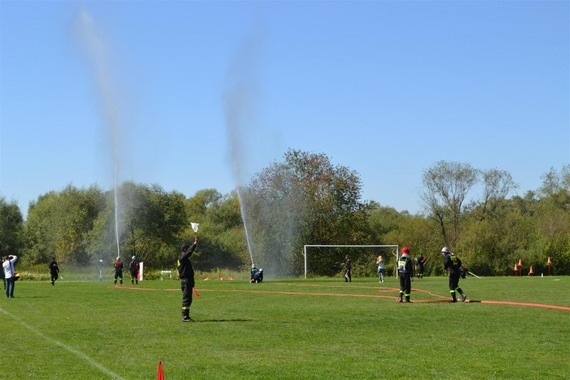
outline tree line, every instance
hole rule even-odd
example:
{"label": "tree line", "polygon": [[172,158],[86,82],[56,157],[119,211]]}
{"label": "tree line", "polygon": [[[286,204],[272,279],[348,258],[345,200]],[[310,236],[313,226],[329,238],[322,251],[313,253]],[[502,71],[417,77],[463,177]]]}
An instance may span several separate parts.
{"label": "tree line", "polygon": [[[16,204],[0,196],[0,253],[20,255],[22,267],[46,264],[53,256],[62,264],[92,265],[100,260],[111,263],[116,256],[126,257],[137,256],[149,268],[161,269],[174,266],[180,245],[194,237],[190,222],[200,223],[200,244],[195,257],[196,269],[203,271],[223,269],[246,270],[253,262],[275,276],[300,275],[304,270],[303,246],[307,244],[350,245],[393,244],[411,247],[412,256],[423,255],[432,259],[427,267],[428,274],[442,275],[440,251],[442,246],[449,246],[473,272],[482,275],[513,275],[513,267],[520,259],[527,270],[532,265],[536,273],[548,273],[547,260],[551,258],[553,274],[570,274],[570,165],[550,170],[542,176],[542,186],[521,196],[510,195],[518,187],[509,173],[498,169],[480,170],[467,163],[440,161],[423,171],[421,201],[425,208],[416,216],[370,200],[361,200],[362,183],[359,174],[345,166],[332,164],[328,155],[289,149],[281,162],[275,162],[255,175],[249,184],[224,195],[213,189],[200,190],[189,198],[177,191],[167,192],[159,186],[124,182],[115,190],[103,190],[96,186],[78,188],[70,185],[59,191],[50,191],[29,204],[26,221]],[[330,276],[340,273],[342,259],[348,251],[337,248],[325,248],[314,251],[307,263],[309,274]],[[375,275],[375,250],[354,247],[350,251],[354,275]]]}

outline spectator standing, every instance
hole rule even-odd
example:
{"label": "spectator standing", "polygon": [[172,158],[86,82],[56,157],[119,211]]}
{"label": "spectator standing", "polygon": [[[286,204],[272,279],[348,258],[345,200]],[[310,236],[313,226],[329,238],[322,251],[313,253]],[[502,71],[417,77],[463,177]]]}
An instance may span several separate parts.
{"label": "spectator standing", "polygon": [[345,258],[345,270],[344,274],[345,282],[351,282],[351,268],[352,264],[350,259],[348,255],[346,255]]}
{"label": "spectator standing", "polygon": [[378,267],[377,269],[379,278],[379,282],[382,283],[384,282],[385,264],[384,260],[382,255],[379,255],[376,262]]}
{"label": "spectator standing", "polygon": [[2,264],[6,283],[6,294],[7,298],[14,298],[15,278],[16,271],[14,265],[18,258],[16,255],[5,255],[4,259]]}

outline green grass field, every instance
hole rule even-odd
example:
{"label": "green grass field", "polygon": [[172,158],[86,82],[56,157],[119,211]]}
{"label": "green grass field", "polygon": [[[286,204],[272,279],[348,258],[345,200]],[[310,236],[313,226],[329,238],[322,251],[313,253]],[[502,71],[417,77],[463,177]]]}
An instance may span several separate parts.
{"label": "green grass field", "polygon": [[[345,283],[342,279],[274,280],[252,285],[243,277],[233,281],[196,279],[200,297],[194,299],[191,313],[195,323],[182,323],[180,314],[181,294],[177,280],[145,281],[138,286],[114,286],[110,280],[102,282],[58,281],[53,288],[47,281],[18,281],[14,299],[0,298],[3,373],[14,379],[156,379],[158,362],[162,361],[166,379],[380,379],[384,378],[431,379],[567,379],[570,372],[570,277],[503,277],[461,280],[460,284],[470,298],[481,302],[448,304],[447,277],[431,277],[413,281],[412,304],[396,303],[397,280],[390,276],[383,285],[372,278]],[[560,309],[537,307],[530,304],[555,305]]]}

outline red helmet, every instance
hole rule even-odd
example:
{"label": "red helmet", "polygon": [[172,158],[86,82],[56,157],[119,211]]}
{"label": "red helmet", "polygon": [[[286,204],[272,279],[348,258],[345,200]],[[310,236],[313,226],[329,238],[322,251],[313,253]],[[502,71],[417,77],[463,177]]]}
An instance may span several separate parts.
{"label": "red helmet", "polygon": [[402,253],[404,255],[409,254],[409,249],[406,245],[404,248],[403,246]]}

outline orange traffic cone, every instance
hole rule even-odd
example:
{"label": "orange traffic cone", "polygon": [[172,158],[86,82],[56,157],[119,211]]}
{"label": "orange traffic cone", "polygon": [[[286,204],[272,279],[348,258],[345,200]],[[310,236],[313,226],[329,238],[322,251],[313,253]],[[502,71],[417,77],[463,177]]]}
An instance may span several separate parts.
{"label": "orange traffic cone", "polygon": [[157,380],[165,380],[163,368],[162,362],[160,361],[159,360],[157,375]]}
{"label": "orange traffic cone", "polygon": [[533,267],[531,265],[530,268],[528,275],[530,276],[534,275]]}

